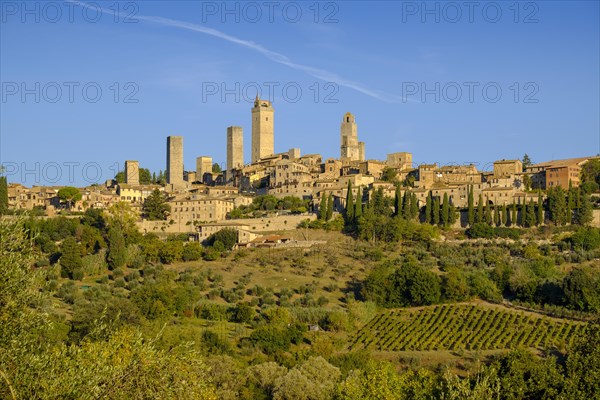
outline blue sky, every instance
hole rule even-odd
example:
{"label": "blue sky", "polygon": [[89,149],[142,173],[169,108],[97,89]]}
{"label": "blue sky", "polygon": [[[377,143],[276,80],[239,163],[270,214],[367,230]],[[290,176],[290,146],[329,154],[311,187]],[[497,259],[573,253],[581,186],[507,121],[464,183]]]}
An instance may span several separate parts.
{"label": "blue sky", "polygon": [[600,153],[599,10],[598,1],[476,2],[472,10],[462,2],[330,2],[277,2],[271,10],[266,2],[232,2],[168,1],[73,3],[70,7],[61,2],[14,2],[1,0],[0,76],[2,83],[0,160],[11,172],[8,181],[32,184],[84,184],[107,179],[130,158],[153,171],[165,169],[166,135],[184,135],[185,168],[195,170],[195,156],[211,155],[216,162],[225,163],[227,126],[238,125],[244,128],[245,158],[249,162],[251,137],[250,104],[258,86],[266,99],[272,86],[275,112],[275,151],[299,147],[303,154],[320,153],[325,157],[339,157],[339,127],[343,114],[348,111],[356,115],[359,139],[366,142],[367,158],[383,160],[388,152],[411,151],[415,162],[461,163],[476,162],[482,169],[495,160],[530,155],[534,162]]}

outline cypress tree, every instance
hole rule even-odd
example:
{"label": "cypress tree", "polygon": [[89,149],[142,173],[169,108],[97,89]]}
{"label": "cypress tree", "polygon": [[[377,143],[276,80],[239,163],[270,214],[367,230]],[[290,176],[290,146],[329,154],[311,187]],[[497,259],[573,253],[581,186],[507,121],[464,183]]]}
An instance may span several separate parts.
{"label": "cypress tree", "polygon": [[345,213],[346,219],[346,223],[349,224],[353,222],[354,220],[354,214],[355,210],[354,201],[354,197],[352,191],[352,185],[350,179],[348,182],[347,196],[346,199],[346,209]]}
{"label": "cypress tree", "polygon": [[470,227],[474,224],[475,220],[474,200],[473,195],[473,186],[472,185],[468,186],[467,185],[468,197],[468,223]]}
{"label": "cypress tree", "polygon": [[108,229],[108,245],[107,260],[108,264],[111,269],[115,269],[124,266],[126,262],[127,256],[127,250],[124,236],[120,225],[116,224]]}
{"label": "cypress tree", "polygon": [[500,226],[501,223],[500,210],[499,206],[495,206],[494,209],[494,223],[496,226]]}
{"label": "cypress tree", "polygon": [[399,216],[401,212],[402,207],[401,202],[401,195],[400,186],[396,186],[394,202],[394,214],[395,216]]}
{"label": "cypress tree", "polygon": [[550,214],[550,220],[557,225],[563,225],[567,222],[566,219],[566,209],[567,207],[564,190],[559,186],[558,186],[548,191],[549,206]]}
{"label": "cypress tree", "polygon": [[82,258],[82,253],[81,246],[77,242],[75,238],[71,236],[69,236],[62,242],[61,247],[61,258],[60,256],[61,273],[64,277],[68,277],[73,279],[76,272],[81,269],[83,265]]}
{"label": "cypress tree", "polygon": [[7,213],[8,209],[8,189],[7,178],[4,176],[0,176],[0,215],[3,215]]}
{"label": "cypress tree", "polygon": [[438,225],[440,222],[440,200],[439,196],[437,196],[433,199],[432,214],[432,221],[434,225]]}
{"label": "cypress tree", "polygon": [[538,192],[537,209],[537,225],[541,225],[544,224],[543,202],[542,194],[541,191]]}
{"label": "cypress tree", "polygon": [[425,222],[427,223],[431,223],[432,205],[432,199],[431,190],[428,194],[426,201],[425,212]]}
{"label": "cypress tree", "polygon": [[329,221],[332,217],[333,216],[334,202],[333,194],[330,194],[328,198],[327,206],[326,221]]}
{"label": "cypress tree", "polygon": [[580,206],[575,213],[574,222],[580,225],[587,225],[592,221],[593,217],[593,210],[591,201],[589,195],[585,194],[582,199]]}
{"label": "cypress tree", "polygon": [[530,202],[528,208],[527,206],[526,225],[529,227],[535,226],[535,225],[537,221],[535,208],[533,199],[530,199]]}
{"label": "cypress tree", "polygon": [[362,217],[363,212],[362,211],[362,189],[360,186],[358,189],[355,205],[355,208],[354,217],[357,222],[360,217]]}
{"label": "cypress tree", "polygon": [[574,201],[572,182],[573,181],[569,180],[569,188],[567,194],[567,198],[566,219],[566,223],[571,223],[573,219],[573,210],[575,206]]}
{"label": "cypress tree", "polygon": [[323,194],[319,207],[318,219],[322,220],[326,220],[327,214],[328,196],[327,194]]}
{"label": "cypress tree", "polygon": [[526,227],[526,223],[527,207],[527,203],[526,198],[525,196],[523,204],[521,208],[521,212],[519,222],[520,222],[520,226],[525,227]]}
{"label": "cypress tree", "polygon": [[511,223],[510,221],[511,226],[517,226],[518,222],[517,221],[517,207],[514,198],[513,199],[512,210],[511,219]]}
{"label": "cypress tree", "polygon": [[450,202],[449,211],[449,216],[448,221],[449,219],[449,225],[453,226],[456,221],[457,221],[458,215],[456,207]]}
{"label": "cypress tree", "polygon": [[443,201],[442,205],[441,214],[441,221],[444,226],[448,225],[450,221],[449,212],[450,212],[449,207],[450,207],[448,195],[447,193],[444,193]]}
{"label": "cypress tree", "polygon": [[484,210],[483,197],[481,193],[480,193],[478,201],[476,219],[475,217],[475,222],[479,223],[484,222]]}
{"label": "cypress tree", "polygon": [[419,208],[417,195],[414,193],[412,193],[411,196],[410,215],[410,219],[414,219],[418,216],[419,212]]}
{"label": "cypress tree", "polygon": [[503,226],[507,226],[508,222],[508,212],[506,204],[504,204],[503,203],[501,213],[502,211],[502,219],[501,221]]}
{"label": "cypress tree", "polygon": [[403,200],[403,206],[402,215],[406,220],[410,219],[411,209],[411,195],[410,193],[407,189],[404,193]]}
{"label": "cypress tree", "polygon": [[485,222],[489,224],[490,225],[492,225],[493,221],[492,213],[491,209],[491,205],[486,201],[485,210]]}
{"label": "cypress tree", "polygon": [[369,207],[377,214],[389,215],[389,209],[385,203],[385,199],[382,186],[372,192],[371,201]]}

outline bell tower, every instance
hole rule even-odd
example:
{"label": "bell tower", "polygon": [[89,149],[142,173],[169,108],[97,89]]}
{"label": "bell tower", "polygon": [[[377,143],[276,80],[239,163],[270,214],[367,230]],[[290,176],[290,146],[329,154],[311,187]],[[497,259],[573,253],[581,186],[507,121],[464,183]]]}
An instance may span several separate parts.
{"label": "bell tower", "polygon": [[252,142],[251,161],[254,163],[260,159],[274,154],[274,110],[270,101],[259,99],[258,94],[254,102],[254,106],[251,111],[252,119]]}
{"label": "bell tower", "polygon": [[357,127],[354,115],[348,112],[344,116],[341,124],[340,133],[341,144],[340,149],[340,158],[343,160],[358,161],[360,158],[359,141],[358,143]]}

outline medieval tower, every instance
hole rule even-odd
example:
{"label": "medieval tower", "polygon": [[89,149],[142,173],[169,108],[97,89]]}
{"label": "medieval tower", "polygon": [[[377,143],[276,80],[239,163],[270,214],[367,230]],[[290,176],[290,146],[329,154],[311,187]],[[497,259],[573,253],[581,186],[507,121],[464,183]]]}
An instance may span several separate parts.
{"label": "medieval tower", "polygon": [[266,100],[260,100],[257,95],[252,110],[252,148],[251,161],[254,163],[260,159],[274,154],[274,111],[271,102]]}
{"label": "medieval tower", "polygon": [[242,127],[236,126],[231,126],[227,128],[227,171],[242,167],[244,165],[243,144],[243,131]]}
{"label": "medieval tower", "polygon": [[[344,115],[340,130],[341,138],[341,151],[340,156],[341,160],[354,161],[360,160],[361,156],[361,148],[358,141],[357,128],[355,121],[354,115],[348,112]],[[363,146],[362,151],[364,158],[364,148]]]}
{"label": "medieval tower", "polygon": [[184,185],[183,176],[184,167],[183,162],[183,136],[167,136],[167,170],[166,177],[167,183],[179,187]]}
{"label": "medieval tower", "polygon": [[127,160],[125,163],[125,183],[131,185],[139,185],[139,161]]}

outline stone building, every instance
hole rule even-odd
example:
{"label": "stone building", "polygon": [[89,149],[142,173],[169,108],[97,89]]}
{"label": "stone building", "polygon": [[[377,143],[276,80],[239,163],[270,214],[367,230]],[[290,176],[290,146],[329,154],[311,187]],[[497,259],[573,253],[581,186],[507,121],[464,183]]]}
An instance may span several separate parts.
{"label": "stone building", "polygon": [[238,234],[237,243],[248,243],[262,235],[251,231],[250,226],[246,224],[230,222],[218,222],[216,223],[209,223],[198,226],[197,237],[198,241],[202,242],[212,235],[224,229],[234,229]]}
{"label": "stone building", "polygon": [[570,182],[573,187],[578,187],[580,183],[581,168],[588,160],[600,158],[597,156],[590,157],[586,157],[566,159],[556,160],[540,163],[530,166],[525,171],[531,176],[534,189],[535,188],[547,189],[553,187],[560,186],[568,189]]}
{"label": "stone building", "polygon": [[184,178],[183,180],[184,173],[183,150],[183,136],[169,136],[167,139],[167,165],[166,178],[167,184],[173,185],[174,188],[184,187]]}
{"label": "stone building", "polygon": [[25,209],[30,210],[34,208],[45,208],[51,205],[55,207],[59,206],[58,192],[61,187],[43,186],[35,186],[28,188],[20,184],[14,183],[10,183],[7,188],[8,196],[8,205],[9,209]]}
{"label": "stone building", "polygon": [[[213,162],[212,157],[208,156],[201,156],[196,158],[196,175],[195,177],[197,182],[207,183],[207,177],[205,177],[205,174],[212,174],[212,170]],[[212,180],[212,176],[208,179],[208,180]]]}
{"label": "stone building", "polygon": [[311,177],[309,167],[293,161],[287,160],[278,161],[270,174],[270,187],[273,188],[284,185],[297,184],[310,181]]}
{"label": "stone building", "polygon": [[139,161],[127,160],[125,163],[125,183],[132,185],[139,185]]}
{"label": "stone building", "polygon": [[153,191],[157,189],[163,191],[163,187],[159,185],[140,185],[122,184],[117,185],[117,194],[120,200],[134,204],[141,205],[144,201]]}
{"label": "stone building", "polygon": [[241,168],[244,164],[243,141],[243,131],[242,127],[236,126],[231,126],[227,128],[227,171],[230,171],[234,169]]}
{"label": "stone building", "polygon": [[522,174],[523,170],[523,166],[521,160],[500,160],[494,162],[493,167],[493,174],[495,178],[500,178],[513,177]]}
{"label": "stone building", "polygon": [[301,152],[300,148],[290,148],[288,152],[289,158],[290,160],[294,160],[302,158],[301,157]]}
{"label": "stone building", "polygon": [[438,167],[437,164],[420,164],[418,170],[418,180],[415,182],[415,186],[422,188],[429,189],[435,186],[452,185],[469,184],[482,183],[482,175],[473,164],[467,165],[453,165]]}
{"label": "stone building", "polygon": [[412,169],[412,153],[404,152],[397,152],[395,153],[391,153],[387,155],[386,164],[391,167],[396,168],[400,170],[405,170]]}
{"label": "stone building", "polygon": [[370,160],[359,163],[359,173],[365,175],[370,175],[376,178],[376,179],[380,179],[384,170],[386,166],[384,162],[373,160]]}
{"label": "stone building", "polygon": [[235,209],[234,201],[228,199],[209,197],[190,197],[186,198],[177,198],[167,201],[171,208],[170,218],[177,224],[184,225],[189,225],[195,222],[213,222],[225,220],[228,213]]}
{"label": "stone building", "polygon": [[252,112],[252,155],[251,159],[253,163],[270,155],[274,154],[274,110],[270,101],[259,99],[257,95]]}

